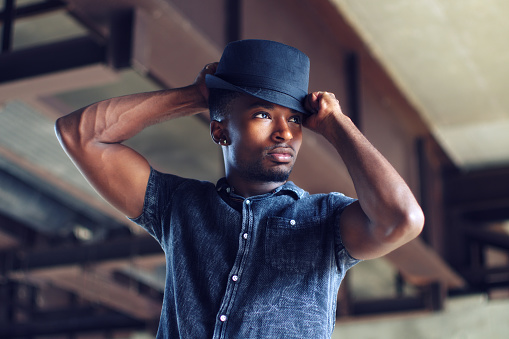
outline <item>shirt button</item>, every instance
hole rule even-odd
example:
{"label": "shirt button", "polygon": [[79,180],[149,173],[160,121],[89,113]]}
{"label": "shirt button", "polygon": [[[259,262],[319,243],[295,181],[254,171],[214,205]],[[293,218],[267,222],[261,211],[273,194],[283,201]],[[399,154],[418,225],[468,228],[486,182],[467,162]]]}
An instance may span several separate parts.
{"label": "shirt button", "polygon": [[230,193],[231,191],[230,187],[227,187],[226,190],[227,193]]}
{"label": "shirt button", "polygon": [[290,225],[294,226],[296,223],[296,221],[292,219],[291,221],[290,219]]}
{"label": "shirt button", "polygon": [[244,233],[243,236],[244,239],[247,239],[248,237],[248,233]]}
{"label": "shirt button", "polygon": [[249,205],[251,203],[250,200],[246,200],[245,203],[247,205]]}
{"label": "shirt button", "polygon": [[233,275],[232,278],[232,279],[235,283],[238,279],[238,276],[237,275]]}
{"label": "shirt button", "polygon": [[227,316],[225,315],[221,315],[220,317],[220,321],[223,322],[225,322],[227,320]]}

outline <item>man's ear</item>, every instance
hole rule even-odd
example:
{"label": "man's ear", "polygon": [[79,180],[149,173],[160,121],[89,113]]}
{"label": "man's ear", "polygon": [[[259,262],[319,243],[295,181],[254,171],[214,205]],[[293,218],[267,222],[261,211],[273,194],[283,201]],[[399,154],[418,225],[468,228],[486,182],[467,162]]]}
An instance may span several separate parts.
{"label": "man's ear", "polygon": [[217,120],[212,120],[210,124],[210,131],[212,139],[216,144],[224,146],[228,144],[229,142],[228,138],[228,134],[223,122],[215,121]]}

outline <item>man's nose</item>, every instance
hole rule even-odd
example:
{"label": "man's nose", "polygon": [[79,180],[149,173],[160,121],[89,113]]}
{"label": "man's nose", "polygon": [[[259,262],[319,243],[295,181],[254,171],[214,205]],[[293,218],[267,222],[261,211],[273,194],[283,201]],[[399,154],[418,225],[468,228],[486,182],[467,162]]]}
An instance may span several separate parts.
{"label": "man's nose", "polygon": [[293,134],[287,121],[283,119],[279,119],[276,123],[275,129],[272,135],[274,140],[278,142],[284,141],[288,141],[292,139],[293,139]]}

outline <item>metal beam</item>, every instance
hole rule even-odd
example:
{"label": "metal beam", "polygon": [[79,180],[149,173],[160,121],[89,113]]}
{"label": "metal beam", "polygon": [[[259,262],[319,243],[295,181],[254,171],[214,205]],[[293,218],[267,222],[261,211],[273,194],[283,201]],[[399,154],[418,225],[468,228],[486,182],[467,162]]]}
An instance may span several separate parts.
{"label": "metal beam", "polygon": [[127,10],[118,10],[111,13],[109,20],[109,31],[110,33],[108,41],[108,64],[114,69],[119,69],[131,66],[131,62],[134,28],[133,30],[134,14],[134,9],[129,9]]}
{"label": "metal beam", "polygon": [[418,295],[412,296],[399,296],[392,298],[386,298],[365,300],[352,302],[350,306],[350,315],[357,316],[374,315],[381,314],[418,311],[438,311],[443,309],[446,295],[444,286],[439,283],[433,283],[429,285],[422,287]]}
{"label": "metal beam", "polygon": [[28,251],[24,251],[23,256],[18,256],[10,262],[10,271],[21,271],[25,272],[37,269],[44,269],[56,267],[99,263],[101,262],[121,259],[126,260],[133,257],[146,256],[156,254],[162,254],[161,247],[155,239],[148,235],[142,236],[128,236],[92,244],[87,244],[72,246],[66,246]]}
{"label": "metal beam", "polygon": [[59,232],[71,232],[77,223],[91,230],[99,230],[124,227],[112,219],[108,218],[101,214],[90,214],[77,211],[65,201],[63,197],[52,196],[52,194],[27,183],[16,176],[1,169],[0,170],[0,186],[2,189],[0,192],[0,214],[7,216],[12,220],[10,221],[0,219],[1,222],[0,227],[7,227],[9,223],[13,223],[15,218],[18,224],[23,224],[47,234],[55,235]]}
{"label": "metal beam", "polygon": [[466,235],[472,240],[478,242],[505,250],[509,251],[509,235],[501,232],[496,232],[487,230],[483,228],[477,227],[466,227],[465,230]]}
{"label": "metal beam", "polygon": [[71,69],[34,78],[23,79],[2,84],[0,84],[0,102],[9,100],[18,99],[26,100],[32,98],[41,98],[50,96],[57,93],[112,83],[120,79],[119,75],[104,65],[96,64],[83,67]]}
{"label": "metal beam", "polygon": [[505,284],[509,286],[509,266],[503,266],[499,267],[485,267],[469,268],[461,273],[470,281],[476,284],[484,283],[489,282],[505,282]]}
{"label": "metal beam", "polygon": [[[0,213],[0,227],[1,233],[5,234],[13,238],[20,245],[29,247],[33,245],[37,240],[47,241],[49,239],[43,235],[38,233],[30,227],[23,223],[8,216],[4,214]],[[1,273],[1,267],[0,270]]]}
{"label": "metal beam", "polygon": [[[14,7],[14,15],[16,19],[28,17],[40,14],[62,9],[66,6],[66,2],[59,0],[45,0],[47,1],[42,1],[38,3],[31,4],[24,6]],[[3,23],[8,14],[5,10],[0,13],[0,23]]]}
{"label": "metal beam", "polygon": [[4,9],[2,13],[3,14],[2,37],[1,52],[6,53],[10,51],[12,47],[12,39],[14,22],[15,12],[15,0],[4,0]]}
{"label": "metal beam", "polygon": [[350,304],[350,315],[356,316],[360,316],[381,314],[401,312],[417,311],[425,309],[425,304],[420,296],[414,297],[402,297],[383,299],[357,301]]}
{"label": "metal beam", "polygon": [[131,316],[137,319],[141,319],[149,321],[159,317],[161,309],[162,299],[150,297],[144,295],[128,286],[122,286],[116,282],[111,272],[105,272],[102,270],[97,270],[92,267],[80,265],[70,266],[52,268],[47,268],[39,270],[33,270],[29,272],[18,272],[9,276],[15,279],[28,281],[36,285],[49,284],[66,291],[70,291],[84,299],[98,302],[110,308]]}
{"label": "metal beam", "polygon": [[360,96],[360,67],[359,58],[356,52],[351,52],[346,55],[345,60],[345,71],[346,91],[348,103],[348,108],[347,115],[351,118],[352,122],[356,125],[359,130],[362,130],[361,121],[361,114],[360,105],[361,101]]}
{"label": "metal beam", "polygon": [[405,280],[417,286],[426,286],[432,283],[439,282],[448,288],[455,289],[463,288],[466,284],[465,280],[452,269],[433,249],[428,246],[419,238],[418,238],[384,256],[391,261],[398,269],[401,273]]}
{"label": "metal beam", "polygon": [[447,173],[444,180],[446,184],[446,202],[449,208],[454,208],[455,210],[476,211],[505,208],[509,212],[509,167],[474,171],[466,173]]}
{"label": "metal beam", "polygon": [[0,54],[0,83],[4,83],[16,80],[85,66],[98,63],[102,63],[106,61],[106,47],[100,44],[90,37],[86,36],[68,40],[6,53]]}
{"label": "metal beam", "polygon": [[51,336],[60,334],[79,333],[97,331],[102,332],[121,329],[136,329],[141,330],[147,327],[146,323],[121,314],[114,314],[116,313],[106,314],[103,313],[94,315],[85,315],[73,318],[67,318],[37,321],[29,321],[21,323],[0,323],[0,338],[29,338],[33,336]]}
{"label": "metal beam", "polygon": [[225,27],[225,31],[226,43],[230,42],[240,40],[242,35],[241,31],[242,23],[242,0],[225,0],[225,10],[226,14],[225,16],[226,20]]}

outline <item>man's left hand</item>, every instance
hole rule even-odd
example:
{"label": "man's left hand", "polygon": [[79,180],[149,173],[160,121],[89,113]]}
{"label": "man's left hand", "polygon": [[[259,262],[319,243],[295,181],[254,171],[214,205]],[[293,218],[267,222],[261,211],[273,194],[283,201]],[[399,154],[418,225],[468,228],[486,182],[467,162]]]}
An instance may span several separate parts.
{"label": "man's left hand", "polygon": [[305,108],[313,114],[305,118],[304,126],[320,134],[325,135],[327,132],[327,127],[331,126],[331,119],[337,119],[338,117],[343,115],[339,102],[333,93],[329,92],[318,91],[318,92],[309,93],[305,100]]}

